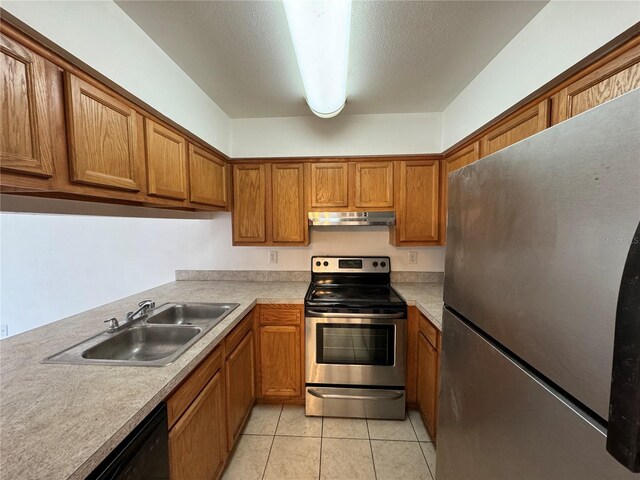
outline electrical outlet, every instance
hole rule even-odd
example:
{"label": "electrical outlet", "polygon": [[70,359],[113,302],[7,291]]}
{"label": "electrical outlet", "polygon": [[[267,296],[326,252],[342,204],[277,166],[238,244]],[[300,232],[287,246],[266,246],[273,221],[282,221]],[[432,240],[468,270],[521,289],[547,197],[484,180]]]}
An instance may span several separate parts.
{"label": "electrical outlet", "polygon": [[417,264],[418,258],[417,260],[418,254],[418,252],[416,251],[410,251],[408,252],[409,264]]}
{"label": "electrical outlet", "polygon": [[278,252],[276,251],[269,251],[269,263],[273,264],[277,264],[278,262]]}
{"label": "electrical outlet", "polygon": [[0,328],[0,338],[3,338],[8,337],[8,325],[1,325]]}

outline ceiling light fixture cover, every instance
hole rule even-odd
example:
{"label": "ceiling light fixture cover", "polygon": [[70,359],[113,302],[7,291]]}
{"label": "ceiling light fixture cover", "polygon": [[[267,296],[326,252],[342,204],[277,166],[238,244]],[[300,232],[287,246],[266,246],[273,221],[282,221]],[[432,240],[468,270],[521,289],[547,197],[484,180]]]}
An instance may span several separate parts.
{"label": "ceiling light fixture cover", "polygon": [[351,17],[351,0],[283,0],[287,19],[306,94],[306,100],[312,112],[321,118],[329,118],[338,114],[345,106]]}

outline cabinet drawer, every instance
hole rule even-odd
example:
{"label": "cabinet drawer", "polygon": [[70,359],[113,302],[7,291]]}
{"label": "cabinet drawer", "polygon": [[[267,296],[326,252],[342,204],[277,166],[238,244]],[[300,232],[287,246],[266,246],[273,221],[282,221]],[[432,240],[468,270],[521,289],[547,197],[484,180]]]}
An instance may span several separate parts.
{"label": "cabinet drawer", "polygon": [[253,322],[253,311],[251,311],[227,336],[225,340],[225,356],[227,357],[235,350],[236,346],[240,343],[247,333],[252,328]]}
{"label": "cabinet drawer", "polygon": [[259,321],[261,325],[278,324],[276,325],[287,324],[291,324],[300,325],[302,320],[302,306],[294,305],[261,305],[259,313]]}
{"label": "cabinet drawer", "polygon": [[426,338],[433,347],[437,350],[439,350],[438,345],[438,332],[435,326],[433,326],[429,320],[421,313],[419,313],[419,330]]}
{"label": "cabinet drawer", "polygon": [[183,381],[171,395],[167,401],[168,415],[168,423],[170,428],[175,423],[199,394],[214,376],[216,372],[222,368],[222,349],[218,347],[199,365],[187,379]]}

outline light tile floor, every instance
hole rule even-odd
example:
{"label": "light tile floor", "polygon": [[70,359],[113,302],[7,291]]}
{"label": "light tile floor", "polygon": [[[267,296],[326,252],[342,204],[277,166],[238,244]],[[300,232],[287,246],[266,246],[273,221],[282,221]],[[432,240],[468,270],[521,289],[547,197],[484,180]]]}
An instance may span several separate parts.
{"label": "light tile floor", "polygon": [[302,406],[255,405],[251,413],[248,422],[223,476],[223,480],[312,480],[431,480],[435,479],[436,454],[435,447],[425,428],[419,413],[412,409],[406,419],[401,421],[306,417]]}

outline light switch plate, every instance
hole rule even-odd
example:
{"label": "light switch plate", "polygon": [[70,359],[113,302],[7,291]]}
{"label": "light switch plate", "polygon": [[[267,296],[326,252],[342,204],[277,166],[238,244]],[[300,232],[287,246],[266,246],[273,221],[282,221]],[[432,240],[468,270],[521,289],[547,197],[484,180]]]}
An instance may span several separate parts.
{"label": "light switch plate", "polygon": [[269,263],[273,264],[277,264],[278,262],[278,252],[276,251],[269,251]]}
{"label": "light switch plate", "polygon": [[409,251],[408,254],[409,260],[409,264],[417,264],[418,260],[417,261],[418,253],[417,251]]}

